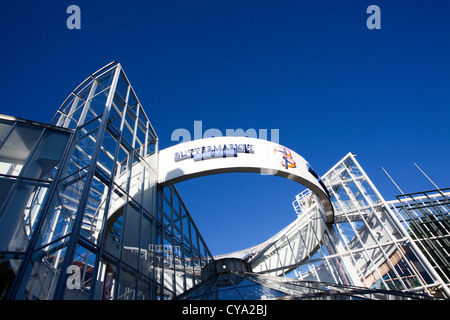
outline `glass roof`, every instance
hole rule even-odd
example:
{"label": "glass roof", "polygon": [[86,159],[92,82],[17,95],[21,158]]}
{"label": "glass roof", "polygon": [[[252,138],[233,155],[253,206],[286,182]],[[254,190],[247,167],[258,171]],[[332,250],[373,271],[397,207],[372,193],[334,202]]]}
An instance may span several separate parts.
{"label": "glass roof", "polygon": [[381,290],[360,287],[348,286],[320,282],[267,276],[253,273],[230,271],[232,272],[221,273],[215,276],[180,295],[175,299],[184,300],[307,300],[402,300],[435,299],[429,296],[411,293]]}
{"label": "glass roof", "polygon": [[178,297],[178,299],[201,300],[256,300],[273,299],[286,296],[286,294],[280,291],[272,289],[257,282],[253,279],[246,278],[244,273],[231,272],[227,273],[222,273],[197,286]]}

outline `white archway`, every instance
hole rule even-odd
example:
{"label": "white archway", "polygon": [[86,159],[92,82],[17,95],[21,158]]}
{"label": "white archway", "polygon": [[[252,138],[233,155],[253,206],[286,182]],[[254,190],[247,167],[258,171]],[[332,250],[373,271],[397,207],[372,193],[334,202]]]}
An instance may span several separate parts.
{"label": "white archway", "polygon": [[266,140],[244,137],[215,137],[185,142],[159,151],[158,170],[158,182],[162,187],[198,177],[220,173],[243,172],[252,172],[267,175],[275,175],[298,182],[315,193],[320,200],[326,213],[326,223],[334,223],[334,212],[326,189],[307,161],[295,152],[285,147]]}

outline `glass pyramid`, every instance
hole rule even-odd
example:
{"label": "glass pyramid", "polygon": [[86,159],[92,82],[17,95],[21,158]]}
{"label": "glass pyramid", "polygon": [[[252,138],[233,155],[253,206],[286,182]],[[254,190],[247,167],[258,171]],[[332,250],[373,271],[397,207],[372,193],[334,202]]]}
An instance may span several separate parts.
{"label": "glass pyramid", "polygon": [[434,300],[435,298],[429,296],[407,292],[381,290],[359,287],[293,279],[268,276],[248,272],[232,271],[228,271],[214,276],[176,297],[179,300],[422,300],[429,299]]}

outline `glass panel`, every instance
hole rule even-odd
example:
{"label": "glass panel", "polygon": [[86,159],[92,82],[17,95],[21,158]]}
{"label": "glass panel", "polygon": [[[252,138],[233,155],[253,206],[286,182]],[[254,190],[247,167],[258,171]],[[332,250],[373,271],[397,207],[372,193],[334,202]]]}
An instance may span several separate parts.
{"label": "glass panel", "polygon": [[84,187],[87,172],[83,170],[59,182],[56,190],[53,196],[52,203],[47,213],[40,233],[40,237],[38,241],[38,245],[44,245],[56,239],[64,236],[71,232],[73,226],[73,222],[78,209],[79,203]]}
{"label": "glass panel", "polygon": [[0,300],[4,300],[7,296],[11,287],[13,281],[21,263],[22,256],[18,254],[0,254]]}
{"label": "glass panel", "polygon": [[164,203],[163,207],[164,217],[164,225],[171,233],[172,231],[172,222],[171,207],[169,202],[168,202],[166,197],[164,197]]}
{"label": "glass panel", "polygon": [[361,187],[366,197],[370,200],[372,204],[374,204],[381,200],[376,194],[375,192],[367,181],[365,179],[361,181],[358,181],[358,183],[361,183]]}
{"label": "glass panel", "polygon": [[199,238],[200,252],[201,257],[209,257],[209,255],[207,251],[206,245],[201,238]]}
{"label": "glass panel", "polygon": [[349,222],[345,222],[337,225],[335,226],[338,228],[339,232],[343,239],[345,244],[349,243],[356,235],[353,229],[351,224]]}
{"label": "glass panel", "polygon": [[83,221],[80,233],[81,236],[95,244],[97,244],[104,219],[105,209],[106,204],[108,195],[109,187],[105,185],[103,181],[98,178],[101,176],[97,168],[89,190],[86,207],[83,216]]}
{"label": "glass panel", "polygon": [[184,259],[182,251],[182,244],[176,239],[174,239],[174,245],[173,249],[174,259],[175,284],[176,295],[181,293],[184,292],[185,288],[185,284],[184,277],[185,279],[184,263]]}
{"label": "glass panel", "polygon": [[6,139],[0,149],[0,174],[3,174],[17,176],[20,172],[32,149],[36,141],[39,137],[42,131],[42,128],[33,127],[21,124],[17,124],[17,125]]}
{"label": "glass panel", "polygon": [[91,81],[80,90],[76,93],[77,97],[84,102],[88,99],[89,95],[89,94],[91,91],[93,83],[96,86],[93,81]]}
{"label": "glass panel", "polygon": [[124,233],[123,248],[122,257],[123,261],[127,263],[131,266],[137,268],[137,264],[139,251],[139,234],[141,215],[142,208],[138,206],[136,202],[130,199],[129,200],[127,206],[125,224]]}
{"label": "glass panel", "polygon": [[130,109],[127,109],[127,111],[125,115],[125,120],[122,132],[122,137],[127,141],[130,146],[132,146],[133,140],[133,134],[135,126],[136,116]]}
{"label": "glass panel", "polygon": [[14,124],[14,122],[0,121],[0,145],[10,131]]}
{"label": "glass panel", "polygon": [[130,186],[129,193],[133,198],[135,200],[140,204],[142,204],[143,198],[143,185],[145,180],[144,176],[145,164],[142,160],[133,164],[131,172]]}
{"label": "glass panel", "polygon": [[18,299],[35,300],[52,300],[60,274],[64,271],[61,269],[66,252],[68,242],[68,238],[66,238],[61,241],[56,242],[32,254],[30,263],[26,271],[20,288],[18,294]]}
{"label": "glass panel", "polygon": [[138,289],[137,300],[153,300],[154,283],[146,278],[140,276],[138,284]]}
{"label": "glass panel", "polygon": [[120,145],[116,162],[117,168],[116,176],[114,181],[123,189],[126,190],[127,188],[128,181],[128,177],[129,169],[128,171],[129,156],[129,152],[130,148],[125,148],[123,141],[122,141],[121,145]]}
{"label": "glass panel", "polygon": [[182,221],[182,225],[184,237],[184,241],[188,243],[190,243],[191,238],[190,236],[189,229],[190,231],[189,219],[189,215],[184,205],[182,205],[182,214],[183,218]]}
{"label": "glass panel", "polygon": [[344,210],[346,209],[348,210],[354,208],[354,205],[346,191],[344,187],[340,186],[338,186],[334,188],[335,193],[340,204],[343,208]]}
{"label": "glass panel", "polygon": [[178,216],[180,212],[180,201],[178,193],[174,190],[173,195],[173,202],[174,214],[176,214]]}
{"label": "glass panel", "polygon": [[132,110],[132,111],[135,115],[137,112],[138,100],[133,90],[131,90],[130,93],[127,104],[128,106],[128,108],[126,109]]}
{"label": "glass panel", "polygon": [[106,90],[102,92],[93,97],[88,101],[89,109],[88,114],[85,121],[88,121],[93,118],[103,114],[104,111],[106,107],[106,104],[108,96],[109,90]]}
{"label": "glass panel", "polygon": [[176,268],[182,271],[184,271],[184,259],[182,249],[182,244],[179,240],[175,239],[174,240],[173,252],[174,256],[174,263]]}
{"label": "glass panel", "polygon": [[43,180],[53,180],[56,173],[56,167],[60,161],[66,146],[70,134],[47,129],[41,139],[33,155],[24,172],[24,177],[29,178]]}
{"label": "glass panel", "polygon": [[60,120],[58,121],[58,125],[59,125],[66,128],[74,129],[77,127],[80,116],[84,107],[84,102],[83,104],[77,96],[73,100],[73,104],[68,105],[68,106],[64,112],[67,113],[67,117],[65,118],[62,116]]}
{"label": "glass panel", "polygon": [[119,94],[123,101],[125,101],[127,97],[128,89],[128,83],[126,80],[124,73],[121,71],[116,88],[116,93]]}
{"label": "glass panel", "polygon": [[156,225],[156,237],[155,244],[153,252],[154,252],[154,259],[156,275],[156,280],[158,283],[162,283],[163,279],[163,273],[162,273],[164,261],[163,256],[163,229],[161,224],[157,222]]}
{"label": "glass panel", "polygon": [[113,169],[117,145],[117,141],[115,137],[111,135],[111,133],[106,130],[102,141],[102,146],[100,150],[97,162],[107,173],[110,177]]}
{"label": "glass panel", "polygon": [[363,176],[363,174],[359,169],[352,159],[350,158],[348,158],[347,167],[352,175],[356,178],[359,177]]}
{"label": "glass panel", "polygon": [[120,250],[122,242],[123,230],[123,211],[124,207],[122,206],[108,214],[108,218],[106,222],[105,235],[105,239],[103,243],[103,248],[109,253],[116,257],[120,257]]}
{"label": "glass panel", "polygon": [[188,246],[187,247],[185,243],[184,248],[184,261],[185,273],[186,285],[186,289],[188,289],[194,286],[193,268],[192,257],[192,253]]}
{"label": "glass panel", "polygon": [[198,253],[199,252],[198,247],[198,236],[196,228],[192,221],[191,222],[190,224],[191,228],[191,232],[192,246],[194,251]]}
{"label": "glass panel", "polygon": [[119,105],[115,103],[112,103],[109,116],[109,121],[113,128],[119,132],[122,120],[122,116],[124,111],[124,106]]}
{"label": "glass panel", "polygon": [[[363,221],[358,220],[356,221],[350,222],[353,224],[354,228],[355,229],[356,229],[359,235],[363,234],[367,230],[366,226]],[[373,243],[375,242],[370,242]]]}
{"label": "glass panel", "polygon": [[335,171],[341,180],[345,181],[345,180],[349,178],[349,176],[348,172],[345,167],[344,164],[340,163],[336,168]]}
{"label": "glass panel", "polygon": [[359,206],[367,206],[368,204],[368,203],[365,199],[362,193],[354,182],[353,181],[348,183],[347,184],[348,188],[349,188],[353,195]]}
{"label": "glass panel", "polygon": [[158,189],[157,192],[158,201],[157,204],[157,218],[159,221],[163,221],[162,220],[163,212],[162,214],[163,208],[162,210],[163,204],[163,193],[161,189]]}
{"label": "glass panel", "polygon": [[173,194],[173,204],[174,210],[173,210],[174,230],[174,235],[179,239],[181,239],[181,231],[182,233],[181,227],[181,223],[180,204],[179,196],[175,191]]}
{"label": "glass panel", "polygon": [[172,235],[168,232],[164,232],[164,247],[163,245],[164,267],[167,268],[173,268],[174,264],[174,252]]}
{"label": "glass panel", "polygon": [[81,169],[86,167],[90,164],[96,141],[96,137],[98,132],[99,126],[99,122],[95,120],[77,129],[75,140],[73,146],[66,164],[66,168],[63,177],[65,177]]}
{"label": "glass panel", "polygon": [[210,297],[210,299],[215,300],[242,300],[242,299],[237,290],[233,288],[229,288],[231,289],[226,289],[213,292]]}
{"label": "glass panel", "polygon": [[243,300],[256,300],[273,299],[285,296],[285,294],[281,292],[268,288],[258,284],[249,285],[245,286],[241,283],[240,285],[239,283],[238,291]]}
{"label": "glass panel", "polygon": [[136,272],[124,267],[121,268],[119,288],[117,300],[134,300],[136,297]]}
{"label": "glass panel", "polygon": [[145,173],[143,180],[143,196],[142,207],[153,215],[154,215],[156,196],[155,198],[156,188],[156,172],[149,167],[149,166],[143,162]]}
{"label": "glass panel", "polygon": [[163,254],[164,264],[164,283],[165,287],[171,291],[175,291],[174,272],[174,252],[173,241],[172,237],[170,233],[165,232],[163,242],[164,240],[163,250],[164,250]]}
{"label": "glass panel", "polygon": [[90,251],[79,245],[78,245],[72,265],[70,265],[67,271],[68,275],[64,297],[65,300],[88,300],[90,292],[92,287],[93,281],[93,274],[96,257],[96,255]]}
{"label": "glass panel", "polygon": [[165,300],[170,300],[174,299],[175,296],[173,292],[168,290],[168,289],[164,287],[163,290],[163,296],[161,298]]}
{"label": "glass panel", "polygon": [[35,223],[38,219],[41,213],[41,208],[45,201],[48,191],[48,186],[37,182],[22,180],[17,186],[10,200],[8,205],[0,218],[0,250],[19,252],[27,249],[28,243],[35,226]]}
{"label": "glass panel", "polygon": [[118,274],[117,269],[117,262],[114,260],[104,255],[103,255],[101,259],[99,264],[98,273],[96,277],[95,291],[93,295],[93,300],[109,300],[113,299],[116,291],[116,287],[117,281],[116,279]]}
{"label": "glass panel", "polygon": [[141,156],[145,156],[144,151],[146,135],[146,126],[141,120],[141,118],[139,118],[138,121],[138,123],[136,135],[136,139],[135,148]]}
{"label": "glass panel", "polygon": [[114,68],[99,76],[94,80],[97,82],[98,86],[97,85],[99,91],[107,88],[111,85],[114,74],[115,74],[116,69],[114,66]]}
{"label": "glass panel", "polygon": [[[58,112],[66,115],[70,114],[70,110],[76,108],[77,104],[76,100],[80,100],[79,99],[74,93],[71,93],[66,99],[66,101],[63,106],[62,105],[59,111],[58,109]],[[60,120],[57,123],[58,126],[62,126],[63,125]]]}
{"label": "glass panel", "polygon": [[8,198],[7,198],[14,185],[18,180],[17,178],[9,177],[4,177],[0,176],[0,209],[3,207],[4,203]]}
{"label": "glass panel", "polygon": [[117,257],[121,256],[120,255],[120,249],[122,245],[123,230],[124,214],[124,210],[126,198],[126,194],[119,188],[116,186],[111,194],[110,207],[108,213],[105,230],[105,237],[103,247],[105,250]]}
{"label": "glass panel", "polygon": [[170,204],[171,200],[171,187],[169,186],[170,187],[165,187],[163,190],[165,198],[167,198],[167,200]]}
{"label": "glass panel", "polygon": [[201,282],[201,262],[197,255],[195,254],[194,253],[193,261],[193,265],[194,277],[195,283],[198,283],[200,280]]}
{"label": "glass panel", "polygon": [[153,154],[156,150],[156,137],[150,134],[150,131],[149,133],[147,147],[147,155],[149,155]]}
{"label": "glass panel", "polygon": [[340,182],[337,175],[335,171],[331,171],[324,179],[325,183],[330,187],[334,187],[335,185],[340,184]]}
{"label": "glass panel", "polygon": [[154,219],[145,213],[143,215],[141,229],[140,252],[139,259],[140,267],[139,269],[141,274],[149,277],[152,275],[153,263],[153,252],[154,248],[153,233],[153,225]]}

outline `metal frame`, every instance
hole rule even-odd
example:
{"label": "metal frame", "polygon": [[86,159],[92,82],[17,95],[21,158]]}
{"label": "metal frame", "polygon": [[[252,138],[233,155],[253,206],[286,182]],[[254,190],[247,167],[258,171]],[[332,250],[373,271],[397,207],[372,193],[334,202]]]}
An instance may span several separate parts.
{"label": "metal frame", "polygon": [[[67,282],[71,275],[65,272],[76,261],[82,266],[82,279],[88,281],[78,291],[86,299],[98,299],[103,289],[103,274],[107,261],[111,262],[116,271],[111,290],[113,299],[131,298],[164,299],[173,297],[177,290],[186,290],[186,274],[185,268],[166,274],[162,271],[160,279],[156,278],[155,258],[142,246],[157,244],[156,232],[159,224],[164,237],[164,221],[158,220],[157,176],[158,164],[156,157],[158,150],[158,138],[120,64],[112,62],[87,78],[69,96],[57,111],[52,122],[58,126],[46,125],[40,135],[48,128],[70,133],[71,137],[67,144],[54,182],[48,182],[47,200],[42,205],[42,213],[31,237],[26,251],[22,253],[22,262],[8,293],[7,299],[28,299],[27,286],[33,273],[37,278],[42,277],[42,284],[34,283],[38,295],[40,299],[67,299],[74,292],[67,288]],[[123,201],[124,207],[120,214],[120,233],[115,241],[119,248],[117,257],[106,246],[106,221],[114,216],[114,212],[120,209],[118,201]],[[136,248],[127,247],[125,240],[127,230],[128,209],[133,205],[133,228],[137,228],[135,233]],[[73,196],[67,192],[74,189],[65,189],[59,186],[73,178],[83,183]],[[211,259],[211,254],[197,229],[196,247],[206,249],[207,258],[199,251],[199,259]],[[43,259],[50,257],[55,261],[55,268],[41,260],[37,260],[38,270],[34,266],[33,258],[36,252],[44,253]],[[164,288],[165,277],[176,277],[174,288]],[[144,272],[139,259],[148,259],[145,266],[151,269]],[[49,279],[39,272],[52,267]],[[182,230],[181,247],[184,252],[184,241],[189,241]],[[116,90],[121,90],[123,101],[116,101]],[[63,219],[62,211],[67,204],[72,206]],[[182,213],[187,215],[189,224],[196,228],[187,210]],[[144,215],[150,230],[142,230]],[[144,200],[144,193],[152,196],[153,202]],[[128,274],[121,273],[131,271],[133,278],[127,278]],[[110,115],[121,117],[113,122]],[[173,186],[173,196],[180,197]],[[43,243],[43,235],[51,234]],[[183,279],[184,284],[180,287],[178,279]],[[57,238],[53,232],[60,227]],[[144,240],[141,232],[149,233]],[[115,194],[116,189],[121,192],[119,196]],[[172,217],[169,227],[175,223]],[[27,161],[31,160],[32,150]],[[112,138],[109,142],[104,137]],[[129,109],[133,106],[133,114]],[[92,212],[95,216],[87,216]],[[100,162],[101,156],[105,163]],[[52,248],[52,254],[47,248]],[[147,292],[141,292],[144,287]]]}
{"label": "metal frame", "polygon": [[[277,275],[285,278],[292,278],[322,282],[331,282],[348,287],[353,286],[379,289],[398,290],[409,292],[419,292],[430,296],[439,295],[450,297],[448,285],[439,275],[399,220],[391,208],[391,203],[386,202],[358,162],[353,154],[349,153],[321,177],[330,193],[335,212],[335,223],[322,234],[312,224],[312,214],[317,208],[315,202],[310,200],[311,192],[305,191],[296,196],[293,205],[298,217],[294,222],[263,243],[254,247],[214,258],[235,257],[242,257],[249,262],[255,273]],[[433,201],[433,205],[442,208],[445,204],[445,215],[439,223],[448,223],[448,196],[440,191],[442,202]],[[295,249],[299,246],[306,248],[313,238],[320,246],[310,250],[306,258],[300,258]],[[450,237],[447,225],[445,232],[434,238],[447,241]],[[255,263],[265,266],[260,270]],[[448,249],[444,250],[443,255],[448,254]],[[304,237],[305,230],[310,230]],[[404,203],[402,209],[407,210]],[[341,194],[346,196],[341,200]],[[415,208],[419,208],[416,201]]]}

